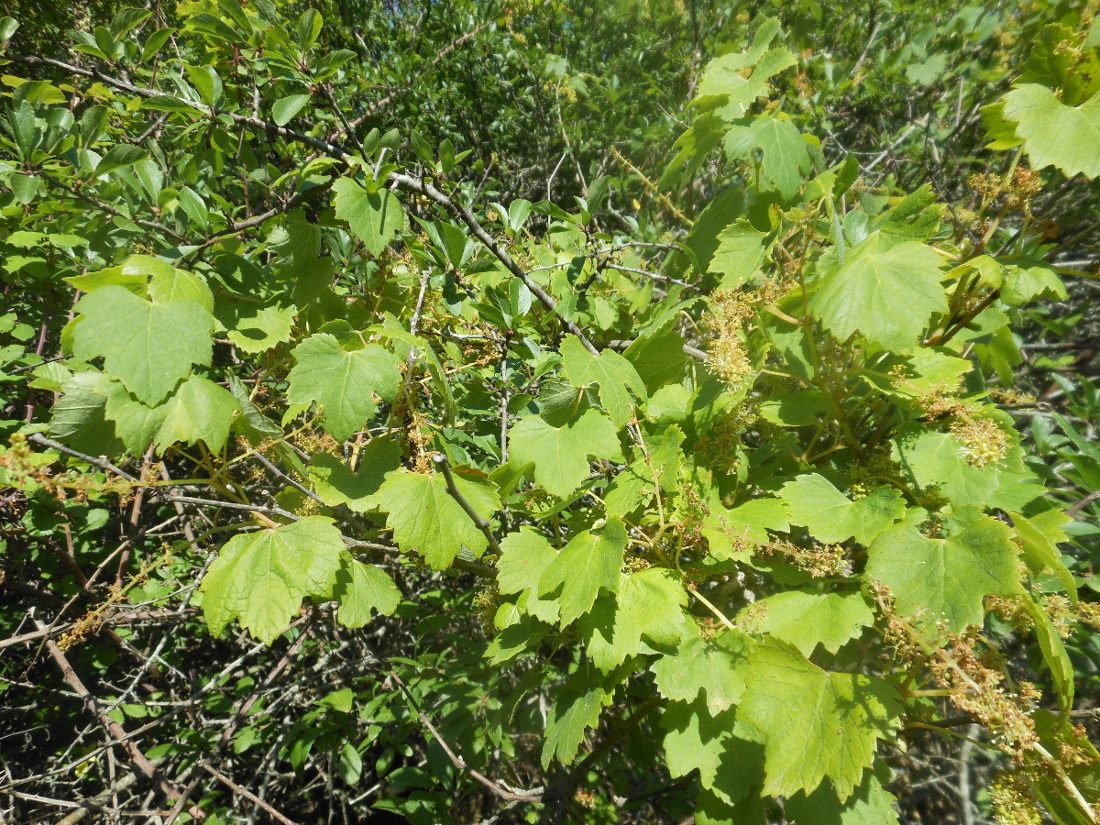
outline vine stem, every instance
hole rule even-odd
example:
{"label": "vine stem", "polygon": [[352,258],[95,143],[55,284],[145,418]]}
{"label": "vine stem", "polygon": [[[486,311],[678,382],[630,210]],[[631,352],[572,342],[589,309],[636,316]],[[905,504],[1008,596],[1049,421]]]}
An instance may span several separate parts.
{"label": "vine stem", "polygon": [[732,630],[736,629],[735,625],[711,602],[695,589],[688,589],[694,598],[695,598],[712,612],[726,628]]}
{"label": "vine stem", "polygon": [[448,492],[460,506],[486,538],[492,550],[499,556],[502,551],[487,521],[482,518],[457,488],[449,463],[445,455],[441,453],[435,453],[432,458],[433,462],[440,468],[444,477]]}
{"label": "vine stem", "polygon": [[1048,765],[1056,775],[1079,808],[1089,823],[1096,824],[1097,820],[1095,812],[1058,760],[1037,741],[1031,747]]}

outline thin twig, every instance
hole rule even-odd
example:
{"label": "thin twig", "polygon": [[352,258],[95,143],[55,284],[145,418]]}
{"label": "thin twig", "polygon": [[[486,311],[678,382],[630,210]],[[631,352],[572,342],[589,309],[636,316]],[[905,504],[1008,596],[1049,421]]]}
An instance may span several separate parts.
{"label": "thin twig", "polygon": [[[107,731],[111,737],[119,743],[131,761],[140,772],[155,782],[162,792],[170,799],[176,801],[180,810],[186,804],[184,794],[160,773],[159,769],[141,750],[136,744],[128,739],[124,728],[101,711],[97,701],[77,675],[60,647],[50,639],[46,639],[46,647],[61,672],[63,680],[83,700],[85,705]],[[187,812],[195,819],[202,820],[206,818],[206,813],[197,805],[192,805]],[[45,630],[45,625],[35,617],[34,622],[38,630]]]}
{"label": "thin twig", "polygon": [[598,354],[598,350],[579,326],[561,315],[554,298],[536,282],[514,260],[510,255],[481,225],[468,209],[455,201],[425,180],[400,173],[391,174],[392,181],[399,186],[427,197],[441,206],[454,217],[466,225],[472,234],[498,259],[513,276],[519,278],[539,301],[549,310],[559,316],[569,331],[574,334],[591,353]]}
{"label": "thin twig", "polygon": [[199,766],[236,794],[248,800],[266,812],[274,819],[284,825],[299,825],[295,821],[290,819],[268,803],[247,789],[241,786],[206,762],[204,760]]}
{"label": "thin twig", "polygon": [[28,440],[43,446],[54,449],[80,459],[99,468],[113,473],[129,481],[137,483],[138,479],[132,475],[122,470],[107,460],[105,456],[95,457],[73,449],[63,444],[38,433],[34,433],[27,437]]}
{"label": "thin twig", "polygon": [[439,745],[455,768],[468,774],[501,799],[519,802],[536,802],[542,799],[543,788],[539,787],[530,789],[508,788],[470,767],[460,755],[455,752],[443,738],[430,719],[421,709],[415,697],[394,670],[390,669],[389,676],[398,686],[416,713],[420,721]]}
{"label": "thin twig", "polygon": [[497,555],[501,555],[501,549],[487,521],[481,517],[469,502],[457,488],[449,463],[445,455],[441,453],[437,453],[432,456],[433,461],[441,470],[444,476],[448,492],[455,500],[483,534],[486,538],[490,547]]}

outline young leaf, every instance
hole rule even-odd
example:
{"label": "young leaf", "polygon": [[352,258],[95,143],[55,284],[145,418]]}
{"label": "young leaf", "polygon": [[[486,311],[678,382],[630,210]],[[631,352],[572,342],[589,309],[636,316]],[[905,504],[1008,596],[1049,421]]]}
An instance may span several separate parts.
{"label": "young leaf", "polygon": [[288,376],[287,400],[292,405],[317,403],[321,406],[326,430],[339,440],[344,440],[359,430],[374,413],[376,408],[375,394],[387,401],[393,401],[400,385],[400,363],[394,355],[379,345],[370,344],[361,349],[347,352],[335,337],[327,333],[319,333],[308,338],[291,351],[297,363]]}
{"label": "young leaf", "polygon": [[933,313],[946,311],[949,307],[941,281],[941,256],[930,247],[915,240],[889,246],[881,232],[875,232],[848,252],[844,264],[824,276],[810,302],[810,309],[838,341],[844,341],[857,331],[868,341],[884,349],[907,354],[916,347],[920,333],[926,328]]}
{"label": "young leaf", "polygon": [[789,796],[799,791],[812,792],[828,777],[842,803],[861,783],[864,771],[872,763],[877,740],[888,735],[898,724],[899,705],[892,687],[880,679],[848,673],[830,673],[809,662],[794,647],[770,639],[753,648],[745,674],[746,690],[737,714],[765,748],[765,794]]}
{"label": "young leaf", "polygon": [[173,443],[182,442],[193,445],[200,440],[204,441],[209,450],[216,454],[221,452],[227,440],[233,416],[239,409],[236,399],[229,391],[201,376],[192,376],[183,383],[163,408],[163,421],[155,438],[157,449],[163,454]]}
{"label": "young leaf", "polygon": [[890,586],[899,611],[929,626],[942,619],[948,631],[959,632],[971,625],[981,625],[984,617],[983,600],[987,595],[1012,595],[1020,592],[1017,549],[1010,539],[1009,528],[1002,522],[983,514],[976,508],[964,508],[948,517],[944,526],[946,538],[928,538],[911,525],[900,525],[879,536],[869,548],[866,575]]}
{"label": "young leaf", "polygon": [[229,622],[235,619],[256,638],[268,645],[289,627],[306,597],[331,598],[344,549],[341,535],[329,518],[310,516],[288,525],[235,536],[223,546],[202,583],[204,616],[213,634],[219,634]]}
{"label": "young leaf", "polygon": [[373,565],[366,564],[344,553],[333,594],[339,603],[337,618],[343,626],[353,629],[364,626],[371,620],[373,612],[390,616],[396,609],[401,599],[401,593],[389,575],[383,570]]}
{"label": "young leaf", "polygon": [[575,388],[582,389],[590,384],[598,384],[600,402],[613,422],[620,428],[630,422],[637,399],[643,402],[647,396],[645,385],[630,361],[612,350],[605,350],[598,355],[591,355],[576,336],[570,335],[565,338],[560,348],[565,376]]}
{"label": "young leaf", "polygon": [[520,419],[510,430],[510,450],[512,459],[520,464],[533,463],[535,481],[553,495],[564,498],[574,491],[589,474],[589,458],[622,459],[616,428],[602,413],[590,409],[578,418],[559,427],[552,426],[539,416],[530,416]]}
{"label": "young leaf", "polygon": [[900,491],[892,487],[880,487],[862,498],[852,501],[821,475],[815,473],[798,477],[784,485],[780,494],[787,505],[790,523],[806,526],[812,536],[824,543],[840,542],[853,537],[861,544],[867,545],[879,534],[904,515],[905,507]]}
{"label": "young leaf", "polygon": [[370,194],[351,178],[341,178],[333,185],[336,218],[347,221],[353,233],[361,240],[372,255],[379,256],[397,234],[406,227],[405,214],[396,196],[388,189]]}
{"label": "young leaf", "polygon": [[[385,480],[371,501],[387,514],[386,523],[394,532],[394,540],[403,552],[419,552],[432,568],[439,570],[448,568],[463,547],[476,556],[482,554],[488,545],[486,537],[448,491],[444,476],[439,473],[424,475],[403,469],[386,474]],[[494,489],[487,483],[474,482],[456,474],[455,485],[459,492],[483,519],[488,519],[501,505]]]}
{"label": "young leaf", "polygon": [[539,596],[552,595],[560,589],[560,624],[563,628],[591,609],[600,590],[614,592],[618,587],[626,542],[626,532],[621,522],[612,520],[598,533],[586,530],[574,536],[546,568],[539,581]]}
{"label": "young leaf", "polygon": [[766,634],[793,645],[808,659],[819,644],[829,652],[835,654],[844,643],[860,636],[862,629],[873,624],[874,615],[860,594],[818,593],[790,590],[769,596],[748,606],[737,616],[736,623],[744,630],[755,635]]}
{"label": "young leaf", "polygon": [[77,304],[79,318],[73,330],[73,350],[76,357],[86,361],[103,356],[106,373],[120,380],[135,397],[149,405],[157,404],[190,372],[192,364],[209,365],[212,354],[213,317],[199,304],[186,300],[151,302],[120,286],[111,285],[96,290],[83,297]]}

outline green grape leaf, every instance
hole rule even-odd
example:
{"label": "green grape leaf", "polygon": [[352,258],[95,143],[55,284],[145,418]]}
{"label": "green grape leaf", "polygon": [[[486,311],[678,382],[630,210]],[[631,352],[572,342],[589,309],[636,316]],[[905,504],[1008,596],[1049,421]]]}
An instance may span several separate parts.
{"label": "green grape leaf", "polygon": [[913,352],[933,313],[948,311],[948,304],[941,282],[941,256],[931,247],[915,241],[907,241],[891,246],[882,232],[875,232],[848,251],[845,262],[823,277],[810,301],[810,309],[837,341],[845,341],[858,330],[867,341],[885,349],[900,353]]}
{"label": "green grape leaf", "polygon": [[593,383],[598,385],[600,402],[613,422],[620,428],[630,422],[636,404],[635,399],[645,401],[647,397],[646,387],[634,366],[623,356],[611,350],[605,350],[598,355],[591,354],[576,336],[570,335],[565,338],[560,347],[565,375],[574,388],[581,389]]}
{"label": "green grape leaf", "polygon": [[763,782],[764,753],[761,745],[748,739],[749,732],[735,719],[733,710],[711,714],[701,699],[693,703],[669,702],[662,715],[661,726],[665,731],[663,742],[667,766],[672,777],[682,777],[698,769],[701,786],[711,791],[729,805],[743,798]]}
{"label": "green grape leaf", "polygon": [[519,605],[526,613],[548,623],[556,623],[559,618],[559,607],[557,601],[539,598],[539,583],[542,575],[558,554],[544,536],[525,526],[518,532],[507,535],[500,542],[502,552],[496,564],[498,590],[504,594],[520,594]]}
{"label": "green grape leaf", "polygon": [[145,273],[149,274],[148,291],[150,299],[155,303],[166,303],[174,301],[190,301],[200,305],[209,312],[214,311],[214,297],[204,278],[198,274],[176,268],[159,259],[141,255],[135,255],[129,257],[122,265],[122,275]]}
{"label": "green grape leaf", "polygon": [[600,590],[613,592],[618,588],[627,538],[626,531],[621,522],[612,519],[598,532],[586,530],[574,536],[547,566],[540,577],[538,591],[540,596],[555,595],[560,589],[560,624],[563,628],[591,609]]}
{"label": "green grape leaf", "polygon": [[1100,129],[1100,91],[1078,106],[1064,105],[1051,90],[1039,84],[1023,84],[1004,95],[1004,115],[1008,120],[1016,122],[1016,135],[1023,140],[1025,150],[1034,169],[1041,169],[1047,165],[1054,166],[1068,178],[1080,173],[1091,180],[1100,174],[1100,142],[1096,141]]}
{"label": "green grape leaf", "polygon": [[88,361],[102,356],[106,373],[122,382],[137,399],[149,405],[158,404],[191,370],[192,364],[209,365],[212,354],[213,316],[202,306],[190,300],[178,300],[162,303],[149,301],[118,285],[109,285],[88,294],[75,306],[79,316],[72,333],[73,351],[77,358]]}
{"label": "green grape leaf", "polygon": [[[129,261],[147,259],[159,266],[170,266],[159,259],[139,255],[130,257],[121,265],[64,278],[64,282],[83,292],[92,292],[107,286],[121,286],[138,296],[147,296],[149,275],[145,269],[148,264],[142,263],[138,264],[142,271],[136,272],[128,268]],[[7,238],[7,243],[12,244],[17,232]]]}
{"label": "green grape leaf", "polygon": [[1055,300],[1065,300],[1068,296],[1064,283],[1051,267],[1044,265],[1034,265],[1032,266],[1009,266],[1005,268],[1004,283],[1001,289],[1001,298],[1010,305],[1019,306],[1043,297]]}
{"label": "green grape leaf", "polygon": [[359,452],[358,469],[354,473],[336,456],[325,453],[319,453],[312,456],[307,473],[315,491],[327,506],[347,505],[352,512],[365,512],[376,507],[371,497],[379,490],[386,474],[400,467],[401,448],[395,439],[384,437],[375,437]]}
{"label": "green grape leaf", "polygon": [[929,347],[920,347],[907,360],[915,373],[898,381],[897,390],[910,395],[919,396],[926,396],[938,393],[948,395],[953,394],[959,387],[962,377],[973,369],[973,365],[969,360],[952,356]]}
{"label": "green grape leaf", "polygon": [[605,689],[597,676],[587,673],[582,667],[565,684],[547,714],[541,759],[544,770],[554,758],[563,764],[571,764],[576,757],[587,730],[597,726],[602,709],[611,704],[613,693]]}
{"label": "green grape leaf", "polygon": [[713,113],[708,112],[700,115],[691,124],[675,141],[673,148],[676,152],[665,168],[658,182],[658,188],[662,191],[672,190],[679,186],[694,173],[705,158],[719,143],[728,127],[722,118]]}
{"label": "green grape leaf", "polygon": [[107,376],[97,371],[77,372],[67,378],[61,387],[62,397],[52,406],[49,430],[52,435],[76,449],[94,454],[110,454],[113,447],[118,445],[115,429],[110,421],[105,418],[106,405],[110,395],[111,383]]}
{"label": "green grape leaf", "polygon": [[616,476],[604,493],[604,506],[608,517],[622,517],[651,501],[659,485],[666,492],[674,492],[679,488],[677,483],[683,454],[681,446],[685,436],[679,426],[668,426],[657,436],[651,438],[648,445],[648,452],[644,453]]}
{"label": "green grape leaf", "polygon": [[388,573],[376,566],[363,563],[344,552],[337,576],[333,594],[339,604],[337,619],[345,627],[353,629],[366,625],[371,619],[374,612],[384,615],[391,615],[396,609],[401,599],[401,593]]}
{"label": "green grape leaf", "polygon": [[495,666],[511,660],[530,649],[534,649],[542,639],[548,635],[549,630],[544,624],[527,616],[519,616],[517,620],[512,620],[512,614],[518,614],[518,607],[510,603],[505,603],[498,608],[498,612],[494,619],[495,626],[501,629],[486,647],[484,655],[491,665]]}
{"label": "green grape leaf", "polygon": [[813,537],[824,543],[834,543],[853,538],[861,544],[866,545],[905,514],[905,505],[900,491],[892,487],[879,487],[862,498],[852,501],[821,475],[815,473],[798,477],[784,485],[780,494],[788,509],[789,520],[792,524],[805,526]]}
{"label": "green grape leaf", "polygon": [[901,430],[894,442],[893,454],[903,470],[920,489],[929,489],[935,487],[955,505],[985,505],[998,486],[998,472],[995,466],[976,467],[971,465],[963,454],[962,447],[953,435],[914,427]]}
{"label": "green grape leaf", "polygon": [[238,315],[233,328],[228,331],[227,338],[241,351],[250,354],[258,354],[266,351],[279,344],[290,340],[294,320],[297,309],[292,305],[287,306],[267,306],[256,309],[250,313]]}
{"label": "green grape leaf", "polygon": [[620,518],[647,504],[652,500],[656,487],[652,474],[642,462],[635,462],[615,476],[604,492],[603,500],[606,513],[610,517]]}
{"label": "green grape leaf", "polygon": [[[378,492],[369,499],[387,514],[386,523],[394,532],[394,540],[403,552],[418,551],[432,568],[439,570],[447,569],[463,548],[478,557],[489,545],[486,537],[448,491],[444,476],[440,473],[425,475],[401,469],[387,474]],[[482,519],[489,519],[500,507],[500,501],[492,484],[473,481],[455,473],[455,487]]]}
{"label": "green grape leaf", "polygon": [[217,636],[234,618],[257,639],[268,645],[289,627],[306,597],[326,599],[331,597],[345,550],[341,535],[329,518],[310,516],[288,525],[235,536],[223,546],[201,583],[204,616],[212,632]]}
{"label": "green grape leaf", "polygon": [[622,454],[616,428],[607,417],[590,408],[584,414],[560,427],[554,427],[539,416],[530,416],[520,419],[510,430],[510,452],[512,460],[521,465],[533,463],[535,481],[551,494],[564,498],[573,492],[589,474],[589,457],[622,460]]}
{"label": "green grape leaf", "polygon": [[716,97],[722,100],[731,119],[744,115],[755,100],[769,93],[769,80],[775,75],[797,63],[795,56],[788,50],[782,47],[768,48],[769,44],[780,33],[778,21],[769,18],[764,20],[757,29],[750,47],[744,51],[726,54],[712,60],[707,64],[697,90],[694,105],[707,103],[709,98]]}
{"label": "green grape leaf", "polygon": [[798,793],[785,801],[784,811],[793,821],[795,825],[897,825],[899,819],[894,807],[895,797],[883,787],[884,776],[880,778],[879,773],[888,775],[888,771],[866,771],[863,783],[844,803],[840,802],[832,788],[824,784],[811,794]]}
{"label": "green grape leaf", "polygon": [[372,255],[378,257],[400,231],[406,228],[406,217],[397,196],[387,188],[370,194],[353,180],[347,177],[338,179],[333,185],[335,214],[338,219],[347,221],[353,233],[361,240]]}
{"label": "green grape leaf", "polygon": [[730,224],[717,235],[718,245],[708,265],[708,271],[721,277],[715,291],[732,290],[750,281],[763,264],[767,248],[766,241],[768,234],[755,229],[748,221],[743,220]]}
{"label": "green grape leaf", "polygon": [[387,401],[394,401],[400,385],[400,362],[393,354],[379,345],[371,344],[359,350],[345,351],[333,335],[321,333],[307,338],[292,351],[296,364],[288,376],[287,400],[292,405],[308,405],[314,401],[321,406],[326,430],[339,440],[344,440],[362,428],[376,410],[375,394]]}
{"label": "green grape leaf", "polygon": [[751,793],[733,804],[728,803],[718,794],[703,788],[695,796],[694,825],[768,825],[768,808],[765,800],[756,793]]}
{"label": "green grape leaf", "polygon": [[165,418],[169,405],[163,405],[151,408],[134,398],[121,383],[112,381],[107,388],[107,395],[105,413],[108,420],[114,423],[116,433],[129,451],[135,454],[142,454],[153,441]]}
{"label": "green grape leaf", "polygon": [[861,784],[864,770],[872,764],[877,740],[886,737],[897,725],[901,709],[892,686],[879,679],[856,674],[827,672],[805,659],[794,647],[774,640],[767,640],[753,647],[745,673],[746,689],[738,710],[738,717],[751,731],[752,738],[765,745],[765,794],[789,796],[799,791],[813,792],[825,778],[830,780],[841,803]]}
{"label": "green grape leaf", "polygon": [[695,635],[685,638],[673,652],[666,653],[651,666],[659,690],[666,699],[692,703],[702,694],[710,713],[716,715],[740,701],[746,685],[742,671],[753,641],[739,630],[726,630],[708,639]]}
{"label": "green grape leaf", "polygon": [[1071,572],[1062,561],[1057,545],[1069,539],[1061,527],[1073,520],[1061,510],[1049,510],[1029,518],[1017,512],[1009,512],[1017,542],[1021,548],[1025,560],[1030,568],[1037,572],[1048,570],[1054,573],[1058,578],[1072,602],[1076,605],[1078,598],[1076,583]]}
{"label": "green grape leaf", "polygon": [[727,509],[716,496],[710,505],[701,527],[701,533],[707,539],[710,553],[714,558],[721,560],[732,559],[744,561],[750,557],[753,545],[766,544],[769,540],[768,530],[784,532],[789,529],[786,504],[779,498],[765,498],[749,500],[738,506]]}
{"label": "green grape leaf", "polygon": [[1046,610],[1030,595],[1025,595],[1022,600],[1025,608],[1031,617],[1040,650],[1051,674],[1052,682],[1059,697],[1062,711],[1072,710],[1075,688],[1073,666],[1063,641]]}
{"label": "green grape leaf", "polygon": [[863,628],[873,624],[874,615],[860,594],[815,593],[789,589],[753,603],[742,610],[734,622],[745,631],[754,635],[767,634],[795,646],[808,659],[819,644],[828,652],[834,654],[848,641],[859,637]]}
{"label": "green grape leaf", "polygon": [[981,513],[977,508],[963,508],[947,517],[944,526],[945,538],[928,538],[910,524],[900,525],[879,536],[869,548],[866,575],[890,587],[900,612],[930,626],[942,620],[950,632],[959,632],[971,625],[981,625],[984,617],[983,600],[988,595],[1012,595],[1020,592],[1017,550],[1004,523]]}
{"label": "green grape leaf", "polygon": [[668,569],[653,567],[631,574],[622,574],[616,594],[603,596],[580,622],[581,634],[586,640],[588,657],[600,671],[609,672],[632,656],[644,652],[643,640],[659,646],[673,645],[679,642],[688,625],[683,609],[687,602],[687,594],[677,576]]}
{"label": "green grape leaf", "polygon": [[205,378],[194,375],[185,381],[163,407],[163,420],[155,438],[157,450],[162,453],[175,443],[182,442],[193,445],[202,440],[215,455],[221,452],[226,443],[234,415],[239,409],[237,401],[229,391]]}
{"label": "green grape leaf", "polygon": [[667,324],[658,329],[640,335],[627,347],[622,356],[633,365],[650,393],[667,384],[679,382],[683,376],[687,363],[687,357],[683,350],[684,341],[674,324]]}
{"label": "green grape leaf", "polygon": [[726,137],[725,146],[726,156],[732,159],[746,158],[752,160],[756,152],[760,152],[760,178],[761,188],[778,192],[786,202],[797,194],[802,184],[802,176],[811,172],[811,161],[808,145],[796,127],[787,119],[772,116],[754,118],[750,125],[731,127]]}
{"label": "green grape leaf", "polygon": [[254,444],[258,444],[267,438],[273,437],[282,438],[283,434],[282,428],[269,419],[251,400],[249,391],[237,376],[230,374],[228,378],[228,387],[239,405],[242,415],[235,420],[235,426]]}

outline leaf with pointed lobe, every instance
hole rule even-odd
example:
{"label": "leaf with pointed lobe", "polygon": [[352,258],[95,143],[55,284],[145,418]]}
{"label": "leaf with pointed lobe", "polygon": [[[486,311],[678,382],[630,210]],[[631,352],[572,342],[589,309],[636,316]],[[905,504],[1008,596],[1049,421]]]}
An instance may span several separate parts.
{"label": "leaf with pointed lobe", "polygon": [[120,286],[108,285],[87,294],[77,304],[78,319],[72,331],[73,352],[76,357],[86,361],[102,357],[106,374],[119,379],[136,398],[149,405],[158,404],[191,371],[192,365],[209,365],[212,353],[213,318],[203,306],[190,300],[149,301]]}
{"label": "leaf with pointed lobe", "polygon": [[327,599],[331,597],[345,550],[341,535],[329,518],[309,516],[291,524],[235,536],[222,547],[202,582],[204,616],[212,632],[217,636],[234,618],[257,639],[268,645],[289,627],[306,597]]}
{"label": "leaf with pointed lobe", "polygon": [[316,402],[320,407],[325,427],[337,440],[344,440],[363,428],[376,410],[376,396],[388,401],[394,400],[400,386],[400,361],[390,352],[377,344],[369,344],[361,349],[346,351],[335,337],[327,333],[318,333],[306,339],[291,351],[296,363],[288,376],[287,400],[292,405],[308,405]]}

